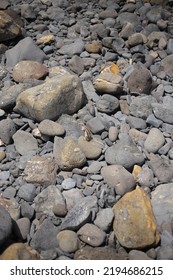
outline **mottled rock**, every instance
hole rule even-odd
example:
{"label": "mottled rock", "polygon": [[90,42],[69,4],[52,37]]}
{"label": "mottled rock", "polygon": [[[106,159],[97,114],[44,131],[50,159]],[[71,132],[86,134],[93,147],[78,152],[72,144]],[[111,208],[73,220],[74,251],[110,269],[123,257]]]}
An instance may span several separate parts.
{"label": "mottled rock", "polygon": [[114,95],[118,95],[118,94],[122,93],[123,89],[123,81],[122,77],[118,74],[111,73],[107,72],[104,72],[95,77],[95,78],[93,83],[96,90],[100,93],[106,93]]}
{"label": "mottled rock", "polygon": [[61,125],[56,122],[46,119],[42,121],[41,121],[38,126],[38,128],[41,133],[41,134],[51,136],[61,136],[65,134],[65,129]]}
{"label": "mottled rock", "polygon": [[62,113],[72,114],[79,110],[83,103],[84,99],[83,91],[81,82],[77,76],[70,74],[65,70],[55,76],[49,79],[44,83],[26,90],[20,94],[17,98],[16,103],[16,110],[28,117],[36,120],[41,121],[45,119],[57,119]]}
{"label": "mottled rock", "polygon": [[0,259],[3,260],[40,260],[41,258],[37,251],[32,248],[26,244],[20,243],[15,243],[11,245],[0,255]]}
{"label": "mottled rock", "polygon": [[0,121],[0,138],[3,142],[3,143],[8,145],[9,144],[12,142],[12,137],[15,133],[16,131],[16,127],[14,121],[12,119],[6,118],[8,119],[4,119]]}
{"label": "mottled rock", "polygon": [[20,213],[20,206],[17,202],[16,200],[12,199],[8,199],[1,197],[0,198],[0,206],[3,206],[9,213],[12,219],[15,220],[19,219]]}
{"label": "mottled rock", "polygon": [[35,61],[29,61],[24,60],[26,61],[21,61],[16,64],[13,69],[12,75],[14,80],[17,82],[24,82],[25,80],[34,79],[42,79],[48,74],[48,70],[46,66],[45,66],[39,62]]}
{"label": "mottled rock", "polygon": [[98,41],[94,41],[96,40],[93,41],[90,43],[85,44],[85,50],[90,53],[100,53],[101,51],[102,46],[100,42]]}
{"label": "mottled rock", "polygon": [[161,60],[161,66],[163,69],[164,72],[165,70],[165,73],[171,77],[173,77],[173,54],[171,54],[165,57],[165,58]]}
{"label": "mottled rock", "polygon": [[127,248],[131,248],[136,249],[145,248],[149,246],[157,245],[160,239],[160,238],[155,219],[152,209],[152,206],[149,198],[147,195],[141,188],[137,187],[135,190],[127,194],[117,202],[113,208],[115,217],[113,226],[115,235],[121,245]]}
{"label": "mottled rock", "polygon": [[99,157],[101,155],[103,147],[104,147],[104,144],[100,141],[94,138],[90,141],[86,141],[82,135],[78,140],[78,144],[80,148],[83,152],[85,155],[87,159],[95,159]]}
{"label": "mottled rock", "polygon": [[38,151],[38,147],[37,140],[28,132],[22,130],[18,130],[12,137],[14,141],[14,144],[16,149],[19,154],[24,155],[28,154],[28,152],[33,151],[37,152]]}
{"label": "mottled rock", "polygon": [[159,129],[155,128],[151,128],[151,130],[150,130],[146,139],[144,143],[144,148],[149,152],[155,153],[164,145],[165,139],[162,133]]}
{"label": "mottled rock", "polygon": [[96,225],[87,223],[79,229],[77,233],[78,237],[84,242],[87,244],[92,246],[95,247],[101,246],[104,242],[106,237],[106,233],[97,227]]}
{"label": "mottled rock", "polygon": [[114,188],[117,194],[122,196],[126,193],[134,189],[135,185],[135,181],[131,173],[126,170],[123,166],[119,165],[109,165],[111,166],[106,166],[101,169],[101,173],[103,177],[105,182],[107,183],[109,187]]}
{"label": "mottled rock", "polygon": [[152,112],[152,103],[156,102],[156,99],[150,95],[148,96],[139,96],[133,99],[129,107],[130,112],[133,116],[141,118],[145,120]]}
{"label": "mottled rock", "polygon": [[134,128],[133,128],[129,130],[129,135],[133,141],[137,143],[139,141],[145,141],[147,137],[147,134],[138,130]]}
{"label": "mottled rock", "polygon": [[58,244],[61,250],[68,253],[72,253],[76,251],[80,248],[80,241],[77,235],[74,231],[68,230],[63,230],[57,234],[57,238]]}
{"label": "mottled rock", "polygon": [[86,162],[86,157],[84,153],[76,141],[75,142],[72,138],[68,137],[63,140],[63,139],[56,137],[55,136],[54,144],[53,153],[57,163],[60,168],[64,170],[71,170],[74,168],[79,168],[83,166]]}
{"label": "mottled rock", "polygon": [[50,158],[43,157],[39,156],[35,156],[28,161],[26,166],[24,170],[25,179],[28,183],[32,183],[39,184],[46,186],[52,185],[56,183],[56,175],[58,167],[54,159]]}

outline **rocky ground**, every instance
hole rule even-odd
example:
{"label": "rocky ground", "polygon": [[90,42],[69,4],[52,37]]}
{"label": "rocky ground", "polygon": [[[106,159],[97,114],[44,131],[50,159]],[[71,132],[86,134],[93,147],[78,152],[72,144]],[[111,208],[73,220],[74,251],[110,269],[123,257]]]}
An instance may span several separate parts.
{"label": "rocky ground", "polygon": [[80,0],[0,0],[0,7],[0,194],[0,247],[1,259],[154,259],[173,259],[173,87],[172,83],[173,73],[173,18],[171,2],[166,5],[144,3],[140,0],[135,1],[105,0],[84,1]]}

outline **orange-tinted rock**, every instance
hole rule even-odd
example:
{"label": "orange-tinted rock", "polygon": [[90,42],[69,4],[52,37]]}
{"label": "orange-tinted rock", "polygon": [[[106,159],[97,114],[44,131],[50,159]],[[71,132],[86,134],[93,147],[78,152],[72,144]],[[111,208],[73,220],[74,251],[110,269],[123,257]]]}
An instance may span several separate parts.
{"label": "orange-tinted rock", "polygon": [[41,79],[45,77],[48,73],[48,71],[47,67],[40,63],[36,61],[20,61],[14,66],[12,75],[14,80],[17,82],[22,82],[26,80],[33,79]]}
{"label": "orange-tinted rock", "polygon": [[37,251],[33,249],[29,246],[25,244],[21,243],[15,243],[11,245],[0,255],[0,259],[3,260],[37,260],[41,259]]}
{"label": "orange-tinted rock", "polygon": [[121,245],[127,248],[139,249],[157,245],[160,239],[159,233],[157,229],[156,223],[151,204],[150,200],[146,193],[139,186],[135,190],[125,195],[117,202],[113,208],[115,217],[113,225],[115,235]]}
{"label": "orange-tinted rock", "polygon": [[87,43],[85,46],[85,50],[90,53],[100,53],[101,51],[101,47],[102,47],[100,42],[98,41],[94,41],[96,40],[92,41],[91,43]]}

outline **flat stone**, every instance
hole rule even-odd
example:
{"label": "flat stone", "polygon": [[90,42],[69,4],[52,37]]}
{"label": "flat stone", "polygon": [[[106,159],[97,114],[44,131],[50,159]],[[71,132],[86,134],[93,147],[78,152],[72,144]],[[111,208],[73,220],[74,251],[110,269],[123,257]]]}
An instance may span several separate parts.
{"label": "flat stone", "polygon": [[145,129],[147,125],[146,126],[146,121],[141,118],[134,117],[132,116],[128,116],[128,119],[127,117],[126,121],[130,126],[132,128],[138,129],[140,130]]}
{"label": "flat stone", "polygon": [[79,249],[80,245],[80,241],[77,235],[78,234],[73,231],[69,230],[63,230],[57,234],[57,238],[58,244],[61,250],[68,253],[73,253]]}
{"label": "flat stone", "polygon": [[117,127],[111,126],[109,129],[108,136],[110,141],[115,142],[117,140],[118,134],[119,132]]}
{"label": "flat stone", "polygon": [[77,260],[127,260],[128,258],[128,254],[123,251],[124,252],[117,252],[114,248],[106,247],[98,247],[94,248],[90,246],[86,246],[82,248],[75,252],[74,259]]}
{"label": "flat stone", "polygon": [[13,220],[15,220],[19,219],[20,213],[20,206],[15,199],[8,199],[1,197],[0,198],[0,206],[3,206],[8,212]]}
{"label": "flat stone", "polygon": [[62,192],[63,195],[65,199],[67,208],[69,210],[75,206],[75,204],[84,197],[82,193],[82,191],[77,188],[75,188],[73,189],[67,190]]}
{"label": "flat stone", "polygon": [[59,124],[58,123],[47,119],[48,120],[44,119],[46,120],[41,121],[38,126],[38,128],[41,133],[41,134],[51,136],[61,136],[65,134],[65,129]]}
{"label": "flat stone", "polygon": [[79,229],[77,233],[78,236],[80,240],[81,240],[87,244],[93,246],[93,247],[97,247],[101,246],[104,242],[106,238],[106,233],[97,227],[96,225],[87,223]]}
{"label": "flat stone", "polygon": [[95,134],[103,132],[105,128],[100,118],[98,117],[94,117],[88,121],[86,125],[90,128],[92,133]]}
{"label": "flat stone", "polygon": [[152,112],[152,103],[156,102],[156,99],[153,97],[149,95],[150,96],[140,96],[133,99],[129,107],[130,112],[133,116],[141,118],[145,120]]}
{"label": "flat stone", "polygon": [[15,243],[11,245],[0,255],[0,259],[3,260],[40,260],[41,258],[38,252],[26,244],[22,243]]}
{"label": "flat stone", "polygon": [[25,80],[34,79],[41,79],[45,78],[48,73],[48,68],[39,62],[35,61],[31,61],[25,60],[26,61],[21,61],[16,64],[13,69],[12,75],[14,80],[17,82],[24,82]]}
{"label": "flat stone", "polygon": [[84,153],[78,143],[71,138],[69,137],[65,138],[64,140],[60,138],[56,137],[55,136],[54,144],[53,153],[57,163],[59,167],[63,170],[71,170],[75,168],[79,168],[83,166],[86,162],[86,157]]}
{"label": "flat stone", "polygon": [[37,140],[28,132],[20,130],[18,130],[14,135],[13,133],[12,139],[13,137],[15,147],[17,151],[20,155],[26,155],[28,152],[33,151],[37,152],[38,151],[38,147]]}
{"label": "flat stone", "polygon": [[22,218],[21,218],[16,221],[16,226],[17,224],[15,231],[16,235],[21,239],[24,241],[26,240],[28,235],[29,235],[30,231],[30,229],[31,223],[29,219],[25,217],[24,217]]}
{"label": "flat stone", "polygon": [[113,226],[115,235],[121,245],[127,248],[139,249],[153,246],[158,244],[160,238],[155,219],[152,209],[152,206],[149,198],[145,192],[139,187],[137,187],[136,190],[126,194],[114,205],[113,209],[115,217]]}
{"label": "flat stone", "polygon": [[43,84],[30,88],[19,94],[16,101],[16,105],[15,109],[27,117],[39,121],[41,121],[45,119],[49,119],[53,120],[58,118],[62,114],[72,114],[79,110],[83,103],[84,99],[83,90],[81,82],[77,76],[71,74],[65,70],[55,76],[47,80]]}
{"label": "flat stone", "polygon": [[66,190],[74,188],[76,185],[76,181],[74,179],[70,178],[67,178],[63,180],[62,184],[61,184],[64,190]]}
{"label": "flat stone", "polygon": [[173,183],[167,183],[169,184],[164,184],[158,185],[156,189],[155,190],[151,192],[151,201],[153,209],[153,210],[159,229],[161,229],[161,226],[163,222],[171,223],[173,216]]}
{"label": "flat stone", "polygon": [[129,135],[133,141],[137,143],[139,141],[145,141],[147,137],[147,134],[138,130],[134,128],[133,128],[129,130]]}
{"label": "flat stone", "polygon": [[173,54],[171,54],[165,57],[165,58],[161,60],[161,66],[163,67],[163,71],[165,71],[165,73],[171,77],[173,77],[173,65],[172,67],[173,63]]}
{"label": "flat stone", "polygon": [[50,158],[43,157],[39,156],[34,156],[28,161],[24,170],[24,172],[25,180],[29,183],[40,184],[46,186],[52,185],[56,183],[56,176],[58,167],[54,159]]}
{"label": "flat stone", "polygon": [[61,47],[58,51],[59,53],[64,55],[64,54],[69,56],[72,57],[74,55],[80,55],[84,49],[84,43],[82,39],[76,39],[74,43],[66,44]]}
{"label": "flat stone", "polygon": [[93,174],[91,173],[95,174],[99,172],[102,166],[100,162],[96,161],[93,161],[89,166],[87,169],[87,173]]}
{"label": "flat stone", "polygon": [[97,214],[95,221],[94,219],[94,224],[101,229],[106,232],[108,232],[109,231],[111,227],[113,222],[114,216],[113,210],[110,208],[104,208],[106,209],[101,209]]}
{"label": "flat stone", "polygon": [[147,254],[139,250],[131,250],[129,253],[129,260],[152,260],[152,258],[148,257]]}
{"label": "flat stone", "polygon": [[9,144],[12,142],[12,137],[15,133],[16,131],[16,127],[14,121],[12,119],[6,118],[8,119],[4,119],[0,121],[0,138],[3,142],[3,143],[8,145]]}
{"label": "flat stone", "polygon": [[22,185],[19,190],[18,193],[18,195],[19,197],[24,199],[25,201],[32,202],[36,194],[36,188],[34,184],[30,184],[26,183],[27,184]]}
{"label": "flat stone", "polygon": [[150,130],[148,135],[144,143],[144,148],[149,152],[155,153],[164,145],[165,139],[161,131],[157,128],[151,128],[151,130]]}
{"label": "flat stone", "polygon": [[169,124],[173,124],[173,115],[172,108],[170,106],[158,103],[153,103],[152,105],[151,103],[153,110],[153,112],[156,118],[158,118],[160,120]]}
{"label": "flat stone", "polygon": [[135,185],[135,181],[131,173],[126,170],[123,166],[119,165],[109,165],[111,166],[106,166],[101,169],[101,173],[103,177],[105,182],[107,183],[109,187],[114,188],[115,188],[116,194],[123,196],[126,193],[134,189]]}
{"label": "flat stone", "polygon": [[69,68],[75,73],[79,75],[81,75],[84,71],[84,66],[83,59],[80,57],[76,55],[74,55],[69,62]]}

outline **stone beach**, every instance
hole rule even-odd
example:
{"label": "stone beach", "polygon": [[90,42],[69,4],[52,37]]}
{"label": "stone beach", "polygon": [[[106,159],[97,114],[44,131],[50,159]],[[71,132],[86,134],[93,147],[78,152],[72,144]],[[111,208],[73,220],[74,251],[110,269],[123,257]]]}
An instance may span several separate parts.
{"label": "stone beach", "polygon": [[172,1],[114,0],[95,0],[91,1],[73,0],[0,0],[0,260],[7,260],[133,260],[173,260],[173,9]]}

